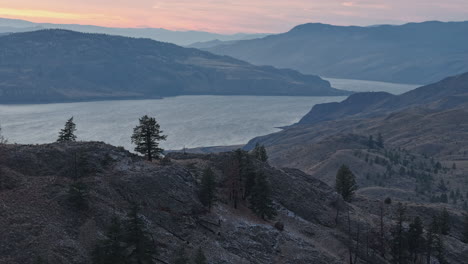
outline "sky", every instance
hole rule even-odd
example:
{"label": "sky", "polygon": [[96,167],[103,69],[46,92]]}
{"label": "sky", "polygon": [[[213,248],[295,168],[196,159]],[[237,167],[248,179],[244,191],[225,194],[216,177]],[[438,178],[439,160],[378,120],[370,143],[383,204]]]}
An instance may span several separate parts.
{"label": "sky", "polygon": [[430,20],[453,21],[461,21],[468,20],[468,0],[38,0],[0,0],[0,17],[22,19],[35,22],[96,25],[100,26],[140,28],[144,27],[163,28],[174,30],[195,30],[229,34],[238,32],[253,33],[273,33],[284,32],[299,24],[311,22],[318,22],[339,25],[354,25],[401,24],[407,22],[418,22]]}

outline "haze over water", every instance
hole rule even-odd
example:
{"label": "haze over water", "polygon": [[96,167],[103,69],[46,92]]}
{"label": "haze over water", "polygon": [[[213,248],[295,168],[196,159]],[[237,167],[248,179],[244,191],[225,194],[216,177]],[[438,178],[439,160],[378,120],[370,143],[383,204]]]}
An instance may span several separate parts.
{"label": "haze over water", "polygon": [[[167,98],[160,100],[133,100],[31,105],[0,105],[0,124],[3,129],[3,134],[12,142],[24,144],[49,143],[56,140],[58,133],[67,119],[73,116],[77,127],[77,135],[79,140],[90,141],[101,141],[118,146],[123,146],[129,150],[133,149],[130,139],[133,129],[138,123],[138,118],[146,114],[156,117],[168,139],[161,145],[166,149],[177,149],[207,146],[243,144],[255,137],[279,131],[278,127],[290,125],[298,121],[316,104],[321,103],[342,101],[346,97],[287,97],[265,96],[180,96]],[[373,86],[371,82],[364,81],[359,85],[360,81],[351,80],[348,84],[344,81],[332,79],[331,83],[337,88],[355,90],[379,90],[396,91],[409,90],[417,86],[379,83]]]}

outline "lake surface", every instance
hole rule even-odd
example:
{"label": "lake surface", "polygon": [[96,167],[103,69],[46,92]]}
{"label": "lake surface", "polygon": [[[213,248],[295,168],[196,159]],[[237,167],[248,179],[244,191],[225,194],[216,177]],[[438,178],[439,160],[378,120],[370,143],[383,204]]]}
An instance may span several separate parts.
{"label": "lake surface", "polygon": [[422,86],[423,85],[405,84],[401,84],[381,82],[374,81],[356,80],[342,79],[326,78],[322,78],[329,81],[333,87],[340,89],[361,92],[379,91],[383,91],[395,94],[401,94]]}
{"label": "lake surface", "polygon": [[[90,141],[102,141],[118,146],[123,146],[129,150],[133,149],[130,139],[133,129],[138,123],[138,118],[146,114],[156,117],[168,138],[162,145],[166,149],[179,149],[206,146],[229,145],[243,144],[254,137],[279,131],[278,127],[290,125],[298,121],[316,104],[321,103],[342,101],[346,97],[287,97],[265,96],[181,96],[154,100],[130,100],[34,105],[0,105],[0,122],[3,134],[11,142],[26,144],[46,143],[55,141],[60,130],[67,119],[73,116],[77,127],[77,135],[79,140]],[[410,89],[407,85],[378,83],[373,86],[374,82],[332,79],[331,83],[337,88],[364,91],[381,90],[401,92],[401,89]]]}

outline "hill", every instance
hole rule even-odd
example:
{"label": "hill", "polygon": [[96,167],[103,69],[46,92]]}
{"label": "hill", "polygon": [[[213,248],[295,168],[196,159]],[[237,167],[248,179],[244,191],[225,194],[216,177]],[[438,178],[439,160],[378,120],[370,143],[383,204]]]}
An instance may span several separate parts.
{"label": "hill", "polygon": [[285,33],[252,40],[239,41],[231,44],[228,43],[205,49],[213,53],[232,56],[259,65],[270,65],[298,70],[304,73],[317,74],[324,77],[381,81],[402,83],[426,84],[435,82],[447,77],[468,71],[468,22],[443,22],[432,21],[420,23],[411,23],[397,26],[385,25],[371,27],[343,26],[337,26],[322,24],[308,24],[300,25]]}
{"label": "hill", "polygon": [[[389,255],[384,259],[380,257],[378,234],[380,228],[379,201],[358,197],[352,204],[346,203],[325,183],[295,169],[275,169],[264,163],[251,160],[254,171],[265,174],[271,188],[271,196],[278,214],[274,221],[262,220],[249,209],[247,201],[239,198],[236,209],[232,198],[232,179],[236,178],[237,169],[244,171],[245,152],[240,160],[238,152],[205,155],[187,154],[172,154],[162,162],[151,163],[122,149],[96,142],[28,146],[24,145],[0,145],[0,229],[2,236],[0,243],[0,263],[18,264],[47,263],[90,263],[93,250],[107,237],[110,221],[114,216],[126,223],[131,215],[126,215],[135,203],[141,207],[137,215],[142,221],[141,225],[151,238],[147,247],[155,248],[157,252],[148,263],[173,263],[182,248],[191,259],[200,247],[210,263],[301,263],[344,263],[351,253],[360,262],[389,264]],[[449,263],[462,263],[467,256],[466,245],[461,242],[462,216],[459,211],[450,209],[453,228],[449,235],[440,237],[446,247],[445,254]],[[198,194],[202,172],[210,166],[216,175],[216,203],[210,211],[199,202]],[[421,216],[426,227],[432,216],[441,212],[441,207],[412,203],[407,205],[410,216]],[[389,232],[397,205],[388,203],[381,219]],[[78,182],[86,190],[83,205],[78,208],[73,190]],[[131,248],[126,248],[121,254],[131,256]]]}
{"label": "hill", "polygon": [[138,39],[115,36],[81,33],[63,30],[44,30],[31,32],[11,34],[0,38],[0,103],[33,103],[135,98],[157,98],[163,96],[190,95],[341,95],[350,93],[331,88],[329,82],[312,75],[304,75],[292,70],[282,70],[271,67],[258,67],[239,60],[194,49],[183,48],[175,45],[146,39]]}
{"label": "hill", "polygon": [[313,107],[313,109],[300,120],[299,124],[306,124],[329,120],[334,120],[351,117],[355,118],[369,116],[383,115],[405,109],[419,107],[423,107],[434,110],[443,110],[455,108],[464,105],[468,105],[468,73],[464,73],[459,75],[447,78],[439,82],[412,90],[400,95],[393,95],[383,92],[377,92],[357,93],[351,96],[342,102],[338,103],[319,104]]}
{"label": "hill", "polygon": [[90,25],[68,24],[36,23],[28,21],[15,19],[0,18],[0,33],[11,33],[26,32],[47,29],[60,29],[76,31],[84,33],[94,33],[116,35],[139,38],[147,38],[163,42],[167,42],[183,46],[187,46],[193,43],[217,40],[224,41],[230,41],[250,39],[266,36],[268,34],[253,34],[239,33],[230,35],[199,31],[174,31],[161,28],[117,28],[94,26]]}
{"label": "hill", "polygon": [[[286,128],[279,132],[254,139],[248,143],[245,149],[252,149],[257,143],[266,145],[271,164],[277,167],[290,167],[299,169],[332,185],[337,169],[343,164],[349,165],[357,176],[361,194],[367,197],[379,198],[390,197],[395,200],[406,201],[418,201],[424,203],[436,203],[443,193],[452,197],[445,203],[452,207],[468,210],[468,194],[456,197],[455,193],[463,193],[468,186],[464,176],[468,171],[468,103],[468,73],[448,78],[437,83],[422,87],[398,96],[385,93],[357,93],[340,103],[316,105],[299,123]],[[443,192],[439,187],[442,181],[446,183],[447,188]],[[384,139],[381,147],[377,145],[379,135]]]}

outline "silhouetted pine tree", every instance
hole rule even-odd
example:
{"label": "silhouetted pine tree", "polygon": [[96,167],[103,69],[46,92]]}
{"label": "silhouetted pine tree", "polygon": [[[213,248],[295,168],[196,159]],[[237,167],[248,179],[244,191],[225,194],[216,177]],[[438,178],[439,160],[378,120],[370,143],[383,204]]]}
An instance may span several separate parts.
{"label": "silhouetted pine tree", "polygon": [[152,161],[153,157],[158,158],[160,154],[165,150],[159,147],[159,141],[166,140],[167,136],[162,134],[164,131],[160,130],[160,126],[154,118],[153,118],[146,115],[139,119],[139,125],[134,128],[133,134],[131,138],[132,142],[136,145],[135,150],[136,151],[146,156],[149,161]]}
{"label": "silhouetted pine tree", "polygon": [[466,216],[465,214],[464,221],[463,236],[462,240],[463,242],[468,244],[468,213]]}
{"label": "silhouetted pine tree", "polygon": [[111,220],[111,222],[106,233],[106,238],[98,242],[98,243],[92,255],[93,263],[96,264],[126,264],[125,248],[124,237],[124,231],[120,221],[115,215]]}
{"label": "silhouetted pine tree", "polygon": [[424,251],[425,240],[423,236],[424,232],[424,229],[423,224],[420,218],[418,217],[417,216],[409,226],[409,229],[407,233],[408,245],[408,249],[410,254],[411,262],[412,263],[417,263],[420,258],[420,256]]}
{"label": "silhouetted pine tree", "polygon": [[59,132],[59,136],[57,140],[57,142],[63,142],[76,141],[76,135],[74,134],[76,130],[76,125],[73,121],[73,117],[72,117],[65,123],[65,127]]}
{"label": "silhouetted pine tree", "polygon": [[268,156],[265,148],[264,145],[259,145],[261,144],[257,143],[253,151],[253,154],[256,159],[262,161],[262,162],[266,162],[268,160]]}
{"label": "silhouetted pine tree", "polygon": [[147,264],[154,263],[153,256],[156,255],[156,250],[154,242],[147,229],[142,217],[140,216],[139,209],[137,205],[133,205],[128,215],[128,219],[124,222],[125,242],[130,250],[130,253],[127,257],[127,263]]}
{"label": "silhouetted pine tree", "polygon": [[249,200],[252,211],[263,219],[273,219],[276,215],[276,211],[273,206],[271,198],[271,192],[269,184],[264,173],[260,173],[256,175],[256,179],[254,187],[252,188],[252,192]]}
{"label": "silhouetted pine tree", "polygon": [[450,216],[446,208],[444,208],[444,209],[440,216],[439,217],[439,225],[440,233],[444,235],[448,235],[450,231]]}
{"label": "silhouetted pine tree", "polygon": [[7,139],[2,135],[2,129],[0,125],[0,144],[6,144],[7,143]]}
{"label": "silhouetted pine tree", "polygon": [[341,194],[344,200],[350,202],[352,198],[357,187],[355,176],[347,166],[343,165],[342,165],[338,171],[336,177],[335,188],[338,193]]}
{"label": "silhouetted pine tree", "polygon": [[199,247],[195,256],[194,263],[197,264],[207,264],[207,259],[203,252],[204,251],[200,248]]}
{"label": "silhouetted pine tree", "polygon": [[393,257],[393,263],[405,263],[407,258],[407,251],[408,247],[406,237],[407,237],[404,225],[406,211],[406,207],[402,203],[398,203],[397,213],[396,224],[392,231],[392,237],[393,235],[391,252]]}
{"label": "silhouetted pine tree", "polygon": [[376,145],[380,148],[384,148],[384,142],[383,137],[381,133],[379,133],[377,139]]}
{"label": "silhouetted pine tree", "polygon": [[202,177],[200,190],[199,195],[200,200],[203,205],[207,206],[210,210],[213,202],[215,198],[215,192],[216,186],[215,177],[214,173],[211,168],[207,168],[204,172]]}
{"label": "silhouetted pine tree", "polygon": [[370,135],[368,141],[368,148],[370,149],[374,149],[374,146],[375,142],[372,135]]}

